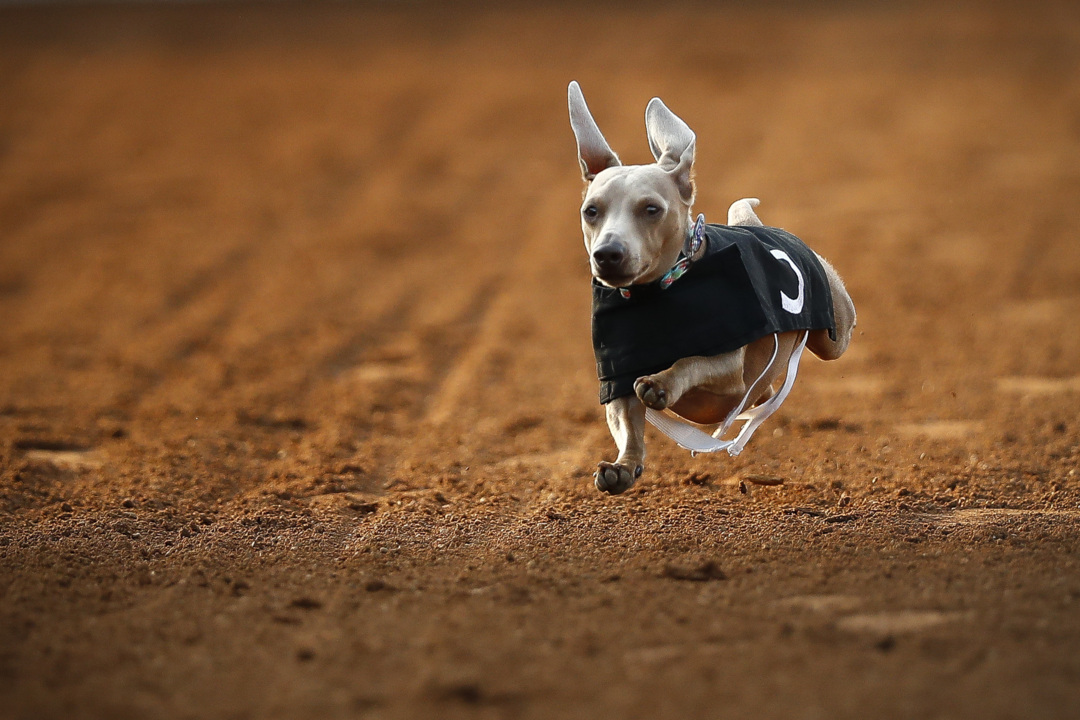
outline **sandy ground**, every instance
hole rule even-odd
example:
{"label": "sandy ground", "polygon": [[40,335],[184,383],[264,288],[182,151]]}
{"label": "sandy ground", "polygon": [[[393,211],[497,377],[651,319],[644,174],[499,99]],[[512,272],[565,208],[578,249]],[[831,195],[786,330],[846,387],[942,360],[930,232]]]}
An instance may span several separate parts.
{"label": "sandy ground", "polygon": [[[1080,716],[1080,326],[1080,5],[767,3],[616,11],[600,5],[445,8],[408,4],[0,9],[0,718],[661,718],[1074,718]],[[581,186],[564,100],[567,81],[578,78],[607,137],[628,162],[648,159],[642,116],[647,99],[658,94],[698,132],[699,209],[718,222],[732,199],[758,195],[764,221],[793,230],[836,264],[860,309],[852,350],[834,364],[807,358],[792,396],[740,457],[692,457],[649,430],[649,468],[632,492],[608,498],[591,486],[596,462],[614,456],[597,398],[589,338],[589,276],[576,219]]]}

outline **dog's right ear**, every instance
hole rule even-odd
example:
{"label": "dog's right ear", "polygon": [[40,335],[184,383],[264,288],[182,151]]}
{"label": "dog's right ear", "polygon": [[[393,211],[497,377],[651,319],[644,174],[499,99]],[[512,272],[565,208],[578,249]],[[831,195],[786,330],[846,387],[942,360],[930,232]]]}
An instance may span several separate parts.
{"label": "dog's right ear", "polygon": [[572,80],[568,89],[568,100],[570,121],[577,143],[579,160],[584,181],[591,182],[602,170],[615,166],[620,166],[621,162],[601,133],[588,108],[581,90],[577,82]]}

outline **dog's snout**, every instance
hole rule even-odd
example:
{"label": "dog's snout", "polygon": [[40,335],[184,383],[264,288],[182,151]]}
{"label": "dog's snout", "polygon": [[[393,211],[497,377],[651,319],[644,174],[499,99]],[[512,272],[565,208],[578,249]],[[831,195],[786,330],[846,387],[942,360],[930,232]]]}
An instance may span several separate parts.
{"label": "dog's snout", "polygon": [[616,268],[620,266],[626,257],[626,249],[621,243],[615,242],[608,242],[596,247],[593,251],[592,256],[597,268],[603,270]]}

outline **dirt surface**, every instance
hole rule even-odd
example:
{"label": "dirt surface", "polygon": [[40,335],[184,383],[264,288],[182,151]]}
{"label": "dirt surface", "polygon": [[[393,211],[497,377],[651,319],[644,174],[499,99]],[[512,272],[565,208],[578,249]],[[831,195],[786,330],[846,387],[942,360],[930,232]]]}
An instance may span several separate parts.
{"label": "dirt surface", "polygon": [[[605,5],[474,7],[295,5],[0,9],[0,718],[646,718],[765,717],[1074,718],[1080,715],[1080,332],[1080,5],[760,4],[613,10]],[[568,80],[578,78],[607,137],[628,162],[647,159],[642,116],[647,99],[658,94],[698,132],[698,208],[718,222],[733,199],[758,195],[764,221],[793,230],[836,264],[860,310],[851,351],[834,364],[807,358],[792,396],[739,458],[690,456],[649,430],[649,466],[635,489],[613,498],[592,488],[594,464],[615,454],[597,400],[589,337],[588,273],[576,218],[581,186],[564,99]]]}

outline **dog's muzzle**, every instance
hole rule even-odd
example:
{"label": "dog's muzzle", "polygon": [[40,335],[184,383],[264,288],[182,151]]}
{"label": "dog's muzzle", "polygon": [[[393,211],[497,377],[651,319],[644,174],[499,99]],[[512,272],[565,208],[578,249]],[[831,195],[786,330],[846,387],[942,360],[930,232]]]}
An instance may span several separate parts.
{"label": "dog's muzzle", "polygon": [[607,241],[594,248],[591,257],[593,273],[596,277],[605,283],[615,287],[619,286],[632,279],[626,272],[626,264],[628,260],[628,252],[625,245],[617,241]]}
{"label": "dog's muzzle", "polygon": [[592,258],[594,265],[601,274],[610,274],[617,273],[626,259],[627,255],[626,247],[621,243],[612,241],[601,244],[592,251]]}

